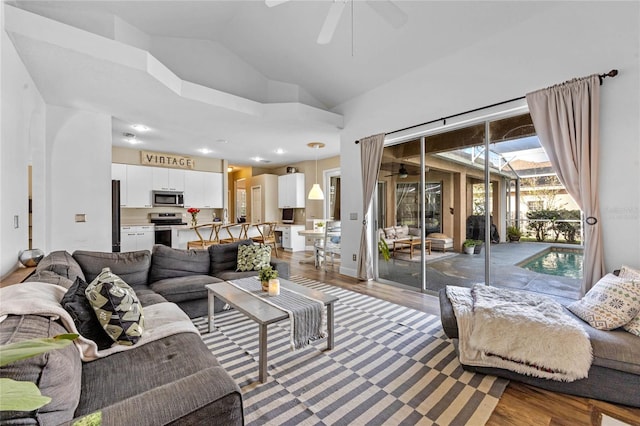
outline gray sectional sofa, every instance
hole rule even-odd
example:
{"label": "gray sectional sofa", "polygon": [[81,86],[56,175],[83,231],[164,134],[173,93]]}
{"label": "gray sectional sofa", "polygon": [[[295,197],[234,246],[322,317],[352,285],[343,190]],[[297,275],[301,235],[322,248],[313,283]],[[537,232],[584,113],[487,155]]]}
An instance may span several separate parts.
{"label": "gray sectional sofa", "polygon": [[[604,331],[593,328],[565,308],[568,314],[575,317],[583,326],[589,335],[593,353],[593,362],[587,378],[570,382],[563,382],[538,378],[521,374],[505,369],[481,367],[462,365],[465,370],[502,377],[556,392],[597,399],[640,408],[640,342],[640,338],[621,329],[609,331]],[[445,334],[456,343],[458,338],[458,326],[453,307],[446,293],[446,289],[442,289],[439,293],[441,320]]]}
{"label": "gray sectional sofa", "polygon": [[[38,424],[45,425],[71,424],[76,418],[101,410],[103,425],[135,424],[140,425],[190,425],[205,424],[240,425],[244,423],[241,392],[238,386],[218,362],[196,333],[182,332],[89,362],[82,362],[78,351],[73,345],[35,357],[0,367],[0,376],[31,381],[39,386],[43,394],[53,397],[53,401],[35,412],[0,412],[0,423],[10,425]],[[44,258],[28,281],[46,282],[70,287],[78,276],[90,283],[107,266],[134,289],[143,307],[166,301],[174,302],[192,318],[207,314],[207,291],[205,285],[258,273],[235,271],[238,245],[252,243],[251,239],[234,243],[214,246],[206,250],[177,250],[162,246],[155,246],[152,253],[145,251],[114,253],[76,251],[71,255],[64,251],[53,252]],[[67,332],[62,324],[54,319],[37,315],[9,315],[0,325],[0,344],[40,337],[50,337]],[[288,263],[274,259],[272,264],[283,278],[289,277]],[[215,310],[221,310],[223,305],[217,305]]]}

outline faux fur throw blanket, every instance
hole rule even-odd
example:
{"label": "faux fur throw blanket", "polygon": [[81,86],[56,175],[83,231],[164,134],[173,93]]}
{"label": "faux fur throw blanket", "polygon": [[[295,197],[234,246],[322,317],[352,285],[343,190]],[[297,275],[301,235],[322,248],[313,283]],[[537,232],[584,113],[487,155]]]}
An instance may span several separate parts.
{"label": "faux fur throw blanket", "polygon": [[[28,282],[0,288],[0,322],[6,319],[7,315],[26,315],[33,314],[49,317],[60,320],[69,333],[79,334],[72,318],[60,303],[67,290],[63,287],[52,284],[36,282]],[[145,329],[140,339],[134,346],[114,345],[107,349],[99,351],[95,342],[80,336],[74,342],[79,351],[83,361],[91,361],[118,352],[125,351],[168,336],[184,332],[199,333],[189,318],[176,304],[166,302],[148,306],[143,309]]]}
{"label": "faux fur throw blanket", "polygon": [[568,382],[587,377],[592,360],[592,350],[588,335],[579,322],[565,312],[560,304],[550,298],[536,294],[482,285],[476,285],[471,289],[447,286],[446,292],[453,305],[458,323],[460,362],[469,365],[502,368],[532,376]]}

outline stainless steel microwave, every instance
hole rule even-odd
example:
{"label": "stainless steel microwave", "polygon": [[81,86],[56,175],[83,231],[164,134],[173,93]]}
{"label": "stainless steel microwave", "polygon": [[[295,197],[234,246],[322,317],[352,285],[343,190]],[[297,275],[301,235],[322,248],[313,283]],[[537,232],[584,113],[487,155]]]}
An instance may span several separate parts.
{"label": "stainless steel microwave", "polygon": [[181,191],[157,191],[153,190],[152,193],[152,205],[155,207],[164,207],[168,206],[179,207],[184,207],[184,193]]}

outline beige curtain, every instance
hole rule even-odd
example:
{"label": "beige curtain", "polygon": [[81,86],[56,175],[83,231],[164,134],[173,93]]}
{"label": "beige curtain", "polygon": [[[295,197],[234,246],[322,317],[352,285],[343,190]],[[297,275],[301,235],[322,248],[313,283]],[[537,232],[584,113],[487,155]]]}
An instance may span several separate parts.
{"label": "beige curtain", "polygon": [[383,150],[385,134],[378,134],[360,140],[361,161],[362,171],[363,217],[361,239],[358,263],[358,278],[361,280],[370,280],[374,278],[370,247],[368,243],[368,234],[367,230],[368,218],[368,214],[374,192],[377,184]]}
{"label": "beige curtain", "polygon": [[598,193],[599,141],[599,115],[600,81],[598,75],[593,75],[527,94],[526,98],[537,134],[560,180],[585,214],[584,256],[582,293],[586,293],[604,274],[604,264],[601,239],[601,230],[599,221],[600,213]]}

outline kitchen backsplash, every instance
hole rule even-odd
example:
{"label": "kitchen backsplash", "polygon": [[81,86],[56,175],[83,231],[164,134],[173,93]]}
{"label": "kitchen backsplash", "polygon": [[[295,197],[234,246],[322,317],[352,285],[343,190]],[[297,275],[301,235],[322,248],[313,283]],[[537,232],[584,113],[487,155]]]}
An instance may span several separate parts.
{"label": "kitchen backsplash", "polygon": [[[158,207],[154,208],[121,208],[121,225],[130,225],[149,224],[149,213],[181,213],[185,223],[190,223],[191,217],[186,208],[168,207]],[[199,223],[206,223],[211,222],[215,219],[213,215],[215,212],[216,218],[222,219],[223,209],[210,209],[202,208],[197,216]]]}

